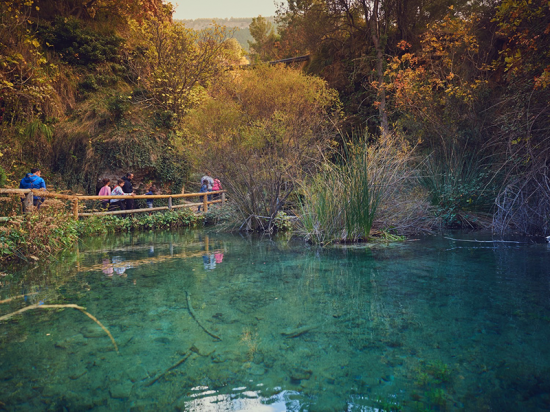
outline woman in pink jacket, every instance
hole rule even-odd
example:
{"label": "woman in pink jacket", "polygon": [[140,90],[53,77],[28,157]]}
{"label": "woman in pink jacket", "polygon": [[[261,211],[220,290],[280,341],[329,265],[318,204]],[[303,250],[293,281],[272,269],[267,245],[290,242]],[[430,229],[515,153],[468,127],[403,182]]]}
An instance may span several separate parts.
{"label": "woman in pink jacket", "polygon": [[[222,188],[221,183],[219,179],[214,179],[214,182],[212,186],[212,191],[217,191],[222,190]],[[219,193],[214,195],[214,199],[216,200],[220,198],[221,196]]]}
{"label": "woman in pink jacket", "polygon": [[[101,196],[110,196],[111,194],[111,189],[109,185],[111,179],[105,178],[102,181],[102,186],[100,190],[98,195]],[[109,199],[102,199],[101,202],[101,208],[106,210],[109,206]]]}

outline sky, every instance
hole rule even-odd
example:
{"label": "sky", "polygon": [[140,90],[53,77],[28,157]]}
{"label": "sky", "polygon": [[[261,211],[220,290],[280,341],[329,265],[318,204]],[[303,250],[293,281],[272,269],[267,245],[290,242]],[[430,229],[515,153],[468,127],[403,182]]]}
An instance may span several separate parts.
{"label": "sky", "polygon": [[266,17],[275,15],[276,8],[274,0],[169,0],[176,8],[173,18],[178,20],[183,19],[212,18],[249,17],[256,17],[259,15]]}

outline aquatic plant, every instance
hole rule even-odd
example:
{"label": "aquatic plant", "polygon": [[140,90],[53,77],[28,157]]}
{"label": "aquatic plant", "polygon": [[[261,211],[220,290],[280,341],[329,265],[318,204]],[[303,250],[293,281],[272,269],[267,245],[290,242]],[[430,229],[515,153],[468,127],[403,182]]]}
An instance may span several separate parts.
{"label": "aquatic plant", "polygon": [[[411,158],[412,150],[396,135],[387,135],[374,144],[369,144],[367,136],[355,139],[356,143],[348,144],[338,163],[325,162],[320,172],[309,179],[302,185],[303,199],[301,203],[301,217],[302,231],[306,239],[314,243],[324,244],[336,241],[353,241],[368,240],[375,221],[380,215],[380,206],[393,201],[408,181],[412,178]],[[389,226],[392,219],[385,215],[385,224]]]}
{"label": "aquatic plant", "polygon": [[448,365],[438,360],[430,364],[428,368],[428,373],[432,376],[438,381],[442,383],[449,382],[451,377],[451,370]]}
{"label": "aquatic plant", "polygon": [[401,405],[395,401],[390,400],[383,398],[378,398],[375,403],[375,404],[379,411],[384,412],[397,412],[402,410],[402,405]]}

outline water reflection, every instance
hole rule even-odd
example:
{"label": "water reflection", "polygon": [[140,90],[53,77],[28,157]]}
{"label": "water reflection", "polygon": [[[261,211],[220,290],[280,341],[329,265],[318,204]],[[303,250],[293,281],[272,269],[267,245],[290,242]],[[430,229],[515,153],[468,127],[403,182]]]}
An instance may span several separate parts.
{"label": "water reflection", "polygon": [[104,330],[75,311],[49,310],[31,311],[0,324],[0,389],[8,409],[191,410],[277,410],[388,410],[399,406],[404,410],[547,410],[550,405],[550,355],[547,343],[550,333],[550,252],[545,245],[495,245],[490,249],[465,246],[442,238],[368,248],[311,249],[299,243],[189,231],[178,233],[146,233],[86,240],[49,267],[34,264],[0,279],[0,317],[33,303],[81,305],[111,332],[121,351],[118,356]]}

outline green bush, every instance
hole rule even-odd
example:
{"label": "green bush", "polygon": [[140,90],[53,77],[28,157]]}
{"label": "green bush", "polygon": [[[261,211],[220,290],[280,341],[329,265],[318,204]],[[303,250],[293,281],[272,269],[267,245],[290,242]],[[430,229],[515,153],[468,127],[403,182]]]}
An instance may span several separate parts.
{"label": "green bush", "polygon": [[280,232],[288,232],[293,230],[294,226],[292,217],[288,215],[283,211],[279,211],[274,219],[274,225],[277,231]]}
{"label": "green bush", "polygon": [[115,121],[118,121],[122,119],[124,115],[128,110],[130,104],[126,96],[119,94],[117,94],[109,98],[107,103],[107,107],[112,116]]}
{"label": "green bush", "polygon": [[0,188],[2,188],[6,185],[7,181],[7,175],[5,171],[1,166],[0,168]]}
{"label": "green bush", "polygon": [[193,211],[186,208],[162,213],[152,213],[151,215],[144,213],[124,218],[112,215],[104,216],[95,216],[81,220],[77,224],[77,233],[81,236],[131,231],[162,229],[170,229],[182,227],[194,226],[201,221],[201,218],[195,215]]}
{"label": "green bush", "polygon": [[85,27],[83,27],[82,22],[74,18],[65,18],[59,17],[49,26],[40,26],[37,33],[44,45],[53,47],[68,64],[86,66],[92,64],[115,61],[118,57],[118,51],[123,43],[124,39],[114,34],[101,34]]}
{"label": "green bush", "polygon": [[431,203],[435,208],[436,213],[446,227],[471,227],[476,225],[476,219],[471,213],[487,213],[491,211],[495,197],[495,181],[492,175],[473,155],[457,151],[451,156],[445,157],[441,156],[428,158],[421,173],[420,182],[423,187],[428,190]]}
{"label": "green bush", "polygon": [[50,209],[42,211],[36,211],[24,215],[11,218],[0,228],[0,261],[11,260],[36,260],[48,257],[72,244],[77,238],[77,233],[75,221],[69,215],[58,209]]}

